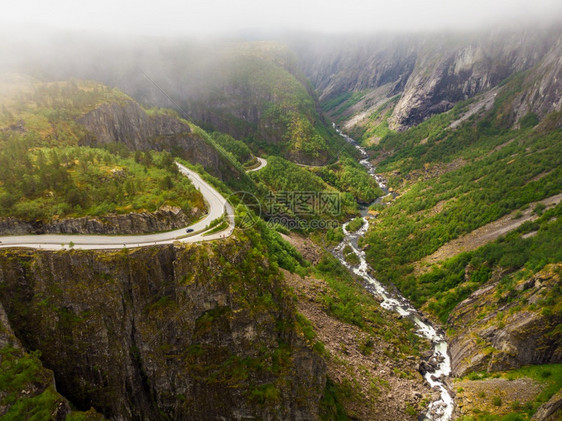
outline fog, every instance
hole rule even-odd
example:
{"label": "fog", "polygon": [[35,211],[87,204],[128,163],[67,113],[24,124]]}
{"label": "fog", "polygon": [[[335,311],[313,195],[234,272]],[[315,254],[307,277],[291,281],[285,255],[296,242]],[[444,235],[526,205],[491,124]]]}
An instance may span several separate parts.
{"label": "fog", "polygon": [[[182,99],[201,97],[227,76],[230,60],[239,43],[230,41],[274,40],[286,45],[295,55],[300,67],[314,81],[315,68],[321,65],[332,66],[334,58],[346,56],[342,63],[357,63],[363,60],[409,57],[409,53],[431,47],[437,50],[473,44],[479,45],[492,56],[502,49],[513,51],[523,48],[530,49],[529,55],[544,53],[562,32],[562,2],[558,0],[537,0],[532,3],[519,0],[473,0],[469,2],[454,0],[388,0],[384,3],[364,0],[287,0],[280,2],[260,2],[253,0],[204,0],[183,2],[178,0],[147,1],[143,0],[102,0],[79,2],[72,0],[21,0],[4,5],[0,20],[0,75],[14,72],[28,75],[39,80],[93,79],[120,89],[143,103],[178,108],[188,108]],[[174,92],[173,101],[162,92]],[[351,75],[356,67],[347,66]]]}
{"label": "fog", "polygon": [[285,0],[281,1],[253,0],[162,0],[158,1],[136,0],[56,0],[52,1],[36,0],[20,0],[3,3],[0,24],[4,28],[25,28],[27,32],[36,29],[65,29],[101,33],[126,35],[197,36],[222,35],[235,32],[259,31],[305,31],[327,33],[342,33],[392,31],[446,30],[453,29],[469,30],[496,25],[516,26],[542,22],[549,23],[562,17],[562,1],[558,0],[327,0]]}

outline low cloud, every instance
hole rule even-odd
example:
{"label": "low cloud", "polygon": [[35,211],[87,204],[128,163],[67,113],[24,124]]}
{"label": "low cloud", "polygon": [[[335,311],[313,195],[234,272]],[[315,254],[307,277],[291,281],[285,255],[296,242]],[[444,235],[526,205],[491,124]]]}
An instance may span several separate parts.
{"label": "low cloud", "polygon": [[396,0],[392,1],[354,0],[286,0],[282,1],[246,0],[209,0],[203,1],[167,0],[153,1],[123,0],[102,0],[79,2],[72,0],[19,0],[4,5],[0,19],[1,25],[24,25],[28,28],[41,26],[57,29],[66,29],[132,35],[150,35],[175,36],[180,35],[205,36],[252,30],[259,31],[299,31],[333,33],[459,29],[476,29],[493,25],[523,25],[532,22],[550,22],[562,19],[562,2],[558,0],[472,0],[468,1],[450,0]]}

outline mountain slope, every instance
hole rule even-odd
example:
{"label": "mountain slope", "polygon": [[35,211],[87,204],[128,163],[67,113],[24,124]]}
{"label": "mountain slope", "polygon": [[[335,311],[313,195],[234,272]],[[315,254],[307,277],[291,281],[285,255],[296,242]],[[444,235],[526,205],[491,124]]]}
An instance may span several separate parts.
{"label": "mountain slope", "polygon": [[[205,163],[213,170],[213,154],[217,163],[221,163],[221,155],[212,145],[191,134],[191,128],[172,114],[155,111],[153,118],[122,93],[93,82],[77,82],[43,83],[16,75],[2,79],[0,125],[0,232],[6,234],[79,232],[104,233],[137,233],[163,231],[181,227],[202,217],[206,207],[204,199],[187,178],[180,175],[168,150],[174,151],[169,132],[176,133],[175,140],[181,156],[188,156]],[[199,152],[198,142],[206,147],[206,154],[199,157],[186,153],[194,149]],[[113,114],[100,115],[100,110],[113,109]],[[126,146],[138,149],[134,154]],[[120,120],[112,119],[113,115],[120,115]],[[162,141],[155,145],[156,137]],[[135,112],[133,120],[130,110]],[[134,134],[134,143],[130,142]]]}
{"label": "mountain slope", "polygon": [[[53,80],[74,78],[99,80],[110,86],[116,86],[142,104],[162,106],[174,109],[184,117],[208,129],[218,130],[253,144],[254,150],[262,149],[305,164],[322,164],[337,160],[337,152],[343,143],[322,115],[314,92],[298,68],[295,57],[289,49],[276,42],[163,41],[135,42],[116,40],[93,39],[77,36],[78,42],[69,44],[56,37],[45,37],[51,52],[73,53],[63,65],[42,51],[38,51],[31,57],[22,58],[12,55],[12,47],[6,47],[5,55],[8,68],[27,73],[32,69],[42,69],[34,72],[39,78]],[[33,51],[34,47],[23,41],[20,48]]]}
{"label": "mountain slope", "polygon": [[[369,125],[369,119],[379,107],[396,95],[400,96],[389,117],[390,129],[402,130],[420,123],[432,115],[447,111],[456,103],[493,88],[509,76],[521,71],[527,70],[541,62],[543,67],[541,79],[560,85],[557,79],[561,29],[558,25],[547,28],[490,31],[486,33],[455,33],[403,35],[358,38],[332,42],[312,39],[302,45],[292,44],[298,53],[305,72],[319,91],[320,98],[331,116],[337,118],[348,130],[357,125],[364,126]],[[556,87],[543,84],[541,94],[534,96],[528,109],[543,116],[559,107]],[[548,91],[552,97],[545,98],[542,94]]]}

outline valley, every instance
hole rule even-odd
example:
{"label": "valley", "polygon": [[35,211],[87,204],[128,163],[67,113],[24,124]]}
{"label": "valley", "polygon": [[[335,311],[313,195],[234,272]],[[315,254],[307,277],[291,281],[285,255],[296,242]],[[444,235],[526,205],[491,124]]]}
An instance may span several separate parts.
{"label": "valley", "polygon": [[14,46],[0,45],[0,171],[0,420],[305,420],[554,421],[561,415],[562,361],[562,35],[559,23],[535,27],[444,32],[359,34],[351,35],[287,33],[273,37],[136,39],[95,37],[77,33],[73,41],[44,37],[45,54],[24,37],[14,41],[27,55],[14,54]]}
{"label": "valley", "polygon": [[[422,315],[417,312],[406,299],[397,292],[391,293],[375,278],[369,274],[371,270],[366,261],[364,252],[358,248],[358,240],[364,235],[369,224],[369,220],[363,217],[363,227],[353,233],[348,232],[349,223],[343,225],[344,241],[333,250],[341,263],[366,281],[366,288],[381,300],[381,306],[386,309],[397,312],[400,316],[409,318],[415,324],[418,334],[432,343],[434,350],[430,360],[431,364],[425,367],[422,373],[430,385],[441,390],[439,399],[429,403],[427,417],[436,420],[449,420],[453,410],[453,401],[449,387],[445,382],[450,373],[450,362],[448,352],[447,343],[442,332],[437,332],[434,326],[428,321],[423,319]],[[359,264],[350,263],[349,253],[344,255],[346,248],[351,247],[352,252],[359,260]],[[364,163],[369,173],[376,177],[375,169],[366,159]],[[386,189],[385,185],[380,181],[380,187]],[[347,137],[347,141],[355,143],[351,138]]]}

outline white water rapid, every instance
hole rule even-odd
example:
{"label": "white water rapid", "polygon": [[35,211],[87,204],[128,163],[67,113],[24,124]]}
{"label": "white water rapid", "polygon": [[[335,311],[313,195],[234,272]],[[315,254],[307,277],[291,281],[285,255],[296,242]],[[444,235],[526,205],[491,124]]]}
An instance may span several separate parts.
{"label": "white water rapid", "polygon": [[[358,239],[367,232],[369,223],[364,214],[363,218],[364,222],[362,227],[354,233],[347,232],[347,224],[344,224],[343,229],[345,236],[344,240],[334,249],[335,256],[351,271],[366,281],[368,290],[373,294],[382,299],[381,306],[388,310],[397,312],[403,317],[409,318],[417,327],[417,334],[430,340],[433,345],[433,354],[425,366],[426,370],[424,377],[431,387],[439,390],[440,398],[431,402],[425,415],[427,420],[438,421],[447,421],[451,419],[454,407],[454,402],[445,380],[450,374],[451,369],[447,343],[443,333],[439,331],[412,306],[410,302],[396,291],[391,291],[383,285],[372,275],[372,271],[366,261],[365,252],[358,247]],[[375,173],[375,167],[369,162],[366,150],[354,140],[336,128],[339,134],[360,151],[362,158],[360,162],[376,180],[379,186],[388,195],[389,193],[385,181],[381,176]],[[346,245],[350,246],[361,262],[357,265],[351,265],[344,259],[343,250]]]}

